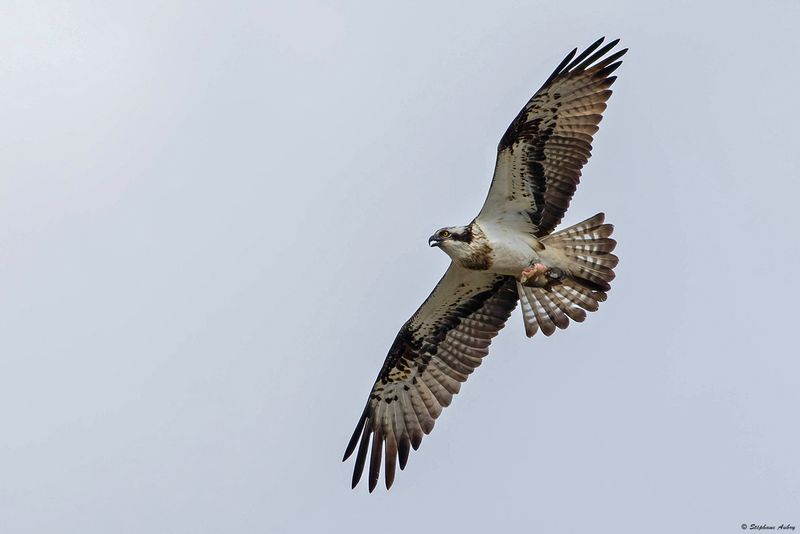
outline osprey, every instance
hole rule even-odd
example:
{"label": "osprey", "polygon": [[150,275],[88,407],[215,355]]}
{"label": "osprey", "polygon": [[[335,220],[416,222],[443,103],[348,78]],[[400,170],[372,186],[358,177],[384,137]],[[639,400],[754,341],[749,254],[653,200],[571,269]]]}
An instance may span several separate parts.
{"label": "osprey", "polygon": [[610,54],[619,39],[602,46],[603,37],[576,56],[577,48],[571,51],[519,113],[500,140],[494,174],[488,195],[477,217],[469,225],[440,228],[429,238],[429,246],[440,248],[451,257],[451,265],[428,298],[399,331],[373,386],[369,398],[344,454],[343,462],[358,448],[352,480],[352,488],[359,482],[369,454],[369,492],[377,486],[383,456],[385,460],[385,486],[392,487],[397,461],[404,470],[411,448],[418,449],[424,434],[431,433],[436,419],[488,352],[489,345],[520,300],[527,337],[539,331],[548,336],[574,322],[580,322],[606,298],[618,259],[612,252],[617,242],[610,238],[613,228],[600,213],[575,225],[556,232],[579,182],[582,167],[590,158],[591,144],[616,77],[611,75],[620,65],[627,48]]}

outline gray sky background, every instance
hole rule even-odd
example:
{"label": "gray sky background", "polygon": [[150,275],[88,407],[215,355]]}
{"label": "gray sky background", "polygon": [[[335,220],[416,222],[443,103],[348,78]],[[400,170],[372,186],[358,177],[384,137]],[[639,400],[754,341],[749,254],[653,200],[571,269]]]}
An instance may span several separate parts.
{"label": "gray sky background", "polygon": [[[0,11],[0,423],[0,531],[11,533],[387,532],[739,532],[741,523],[800,524],[800,355],[796,342],[800,114],[797,109],[800,3],[792,0],[715,2],[586,2],[401,3],[3,2]],[[572,46],[584,47],[603,34],[630,47],[580,188],[564,223],[572,224],[602,210],[615,225],[621,261],[609,300],[583,323],[551,337],[525,338],[519,310],[390,491],[348,488],[352,464],[339,461],[379,367],[399,327],[429,293],[449,261],[425,242],[434,228],[469,222],[487,194],[498,139],[519,109]]]}

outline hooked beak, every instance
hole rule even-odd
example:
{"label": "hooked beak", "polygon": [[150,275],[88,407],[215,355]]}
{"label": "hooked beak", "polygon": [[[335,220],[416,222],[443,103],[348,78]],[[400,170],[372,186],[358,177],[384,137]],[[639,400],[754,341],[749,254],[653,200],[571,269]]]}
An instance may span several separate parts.
{"label": "hooked beak", "polygon": [[440,246],[442,239],[435,234],[430,237],[428,241],[430,247],[436,247]]}

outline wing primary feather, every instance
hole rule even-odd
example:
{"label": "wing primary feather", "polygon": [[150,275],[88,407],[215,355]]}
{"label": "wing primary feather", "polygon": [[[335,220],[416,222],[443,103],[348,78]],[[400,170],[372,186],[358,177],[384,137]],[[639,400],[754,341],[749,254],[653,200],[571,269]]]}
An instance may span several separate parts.
{"label": "wing primary feather", "polygon": [[344,454],[342,461],[346,461],[351,455],[355,449],[357,443],[362,432],[367,415],[368,409],[368,405],[364,410],[358,422]]}
{"label": "wing primary feather", "polygon": [[421,423],[417,414],[416,407],[412,400],[410,395],[406,391],[402,391],[401,393],[403,401],[403,405],[405,408],[404,413],[404,417],[407,417],[406,428],[411,439],[415,439],[418,434],[420,441],[422,436],[422,430]]}
{"label": "wing primary feather", "polygon": [[420,427],[416,427],[412,430],[411,439],[411,445],[414,450],[418,450],[418,449],[421,444],[422,438],[423,440],[424,430]]}
{"label": "wing primary feather", "polygon": [[368,489],[371,494],[377,485],[380,474],[381,461],[384,438],[380,426],[378,426],[374,433],[372,443],[372,448],[369,469]]}
{"label": "wing primary feather", "polygon": [[602,47],[576,67],[576,70],[584,70],[614,47],[619,42],[618,38]]}
{"label": "wing primary feather", "polygon": [[400,415],[398,412],[398,402],[394,401],[391,405],[391,425],[387,435],[385,453],[385,482],[387,491],[390,488],[394,480],[396,468],[398,448],[397,449],[398,440],[401,434],[399,423],[400,421]]}
{"label": "wing primary feather", "polygon": [[570,62],[577,52],[577,48],[574,48],[561,62],[547,79],[542,86],[543,89],[545,87],[549,84],[560,74],[566,65]]}
{"label": "wing primary feather", "polygon": [[605,58],[600,62],[593,67],[601,69],[614,62],[623,56],[628,51],[627,47]]}
{"label": "wing primary feather", "polygon": [[395,469],[397,461],[397,456],[398,452],[396,438],[393,433],[389,435],[388,434],[385,446],[385,485],[387,490],[390,489],[393,483],[395,475]]}
{"label": "wing primary feather", "polygon": [[610,87],[616,80],[616,76],[608,76],[618,69],[622,62],[618,62],[602,68],[602,69],[595,74],[595,77],[601,79],[606,78],[608,81],[605,87]]}
{"label": "wing primary feather", "polygon": [[601,37],[593,43],[585,50],[580,54],[566,67],[565,71],[568,72],[570,71],[590,54],[604,41],[605,37]]}
{"label": "wing primary feather", "polygon": [[369,425],[364,423],[363,431],[357,455],[354,468],[351,488],[355,488],[361,478],[364,468],[369,444],[370,434]]}
{"label": "wing primary feather", "polygon": [[404,470],[409,456],[410,450],[410,443],[409,439],[407,435],[402,435],[398,443],[398,452],[399,466],[401,470]]}

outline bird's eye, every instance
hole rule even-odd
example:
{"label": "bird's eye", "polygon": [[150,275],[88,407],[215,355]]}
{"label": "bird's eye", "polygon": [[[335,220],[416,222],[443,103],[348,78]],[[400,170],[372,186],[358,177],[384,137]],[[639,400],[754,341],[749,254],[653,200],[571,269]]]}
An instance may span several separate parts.
{"label": "bird's eye", "polygon": [[440,237],[447,238],[451,235],[449,231],[445,230],[444,230],[439,233]]}

